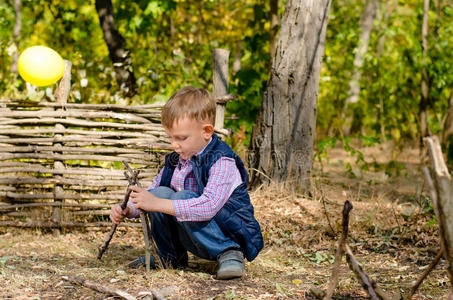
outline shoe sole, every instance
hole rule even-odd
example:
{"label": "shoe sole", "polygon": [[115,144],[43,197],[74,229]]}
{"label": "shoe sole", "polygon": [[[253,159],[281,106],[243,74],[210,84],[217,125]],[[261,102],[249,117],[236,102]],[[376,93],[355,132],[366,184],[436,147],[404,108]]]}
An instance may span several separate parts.
{"label": "shoe sole", "polygon": [[223,270],[222,272],[218,273],[217,272],[216,279],[223,280],[231,279],[236,278],[242,277],[244,275],[244,271],[240,270]]}

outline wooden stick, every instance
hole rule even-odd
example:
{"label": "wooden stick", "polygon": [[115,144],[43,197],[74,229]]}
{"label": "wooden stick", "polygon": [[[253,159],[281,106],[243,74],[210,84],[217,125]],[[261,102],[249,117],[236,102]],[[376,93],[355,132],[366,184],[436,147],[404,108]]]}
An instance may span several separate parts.
{"label": "wooden stick", "polygon": [[110,214],[110,210],[83,210],[79,211],[69,211],[71,215],[79,215],[96,216],[109,216]]}
{"label": "wooden stick", "polygon": [[[104,240],[102,244],[99,248],[98,254],[97,256],[98,260],[101,260],[103,254],[106,250],[111,240],[112,239],[118,225],[119,224],[114,224],[111,229],[109,233]],[[132,191],[129,189],[130,183],[127,187],[125,196],[120,206],[123,212],[126,209],[129,198]],[[137,176],[138,178],[139,171],[137,171],[133,173],[131,180],[132,183],[135,183],[137,180]]]}
{"label": "wooden stick", "polygon": [[[54,228],[63,227],[67,228],[88,227],[107,227],[111,226],[111,222],[95,222],[91,223],[79,222],[65,222],[63,221],[58,223],[54,222],[46,222],[34,221],[30,222],[10,221],[0,221],[0,227],[9,227],[32,228]],[[126,223],[122,222],[119,226],[130,227],[141,227],[141,225],[137,223]]]}
{"label": "wooden stick", "polygon": [[[345,245],[346,253],[346,257],[348,264],[350,268],[355,274],[356,276],[362,284],[363,288],[367,291],[370,297],[370,299],[374,300],[378,300],[382,299],[386,300],[390,300],[390,297],[389,297],[385,295],[378,295],[377,292],[373,286],[377,284],[373,284],[366,273],[365,273],[356,259],[353,254],[348,244]],[[384,291],[380,290],[381,294]]]}
{"label": "wooden stick", "polygon": [[147,112],[154,109],[159,111],[163,107],[165,103],[160,103],[140,105],[133,105],[135,106],[112,104],[89,104],[71,103],[67,103],[63,105],[59,103],[51,102],[38,102],[26,100],[16,100],[0,99],[1,106],[6,107],[21,107],[25,108],[30,107],[58,107],[65,108],[88,109],[111,110],[130,111],[137,112],[142,111]]}
{"label": "wooden stick", "polygon": [[[54,153],[55,154],[49,153],[48,154],[44,153],[0,153],[0,160],[21,159],[28,158],[33,159],[60,160],[87,160],[110,161],[123,161],[124,157],[117,156],[95,155],[70,155]],[[136,156],[131,156],[128,160],[132,163],[137,163],[147,165],[152,165],[156,162],[140,159],[135,159]]]}
{"label": "wooden stick", "polygon": [[57,117],[61,118],[66,117],[73,117],[87,119],[112,119],[123,120],[129,122],[134,122],[148,124],[152,124],[151,120],[128,113],[119,113],[104,111],[73,110],[53,111],[42,110],[36,111],[10,111],[0,110],[0,117],[13,119],[16,118],[23,118],[38,117],[42,118],[49,117]]}
{"label": "wooden stick", "polygon": [[324,300],[328,300],[332,297],[334,290],[338,283],[339,277],[339,268],[345,249],[345,244],[347,240],[348,233],[349,215],[350,212],[353,208],[352,204],[346,199],[343,210],[342,215],[342,233],[340,238],[338,242],[337,251],[336,251],[334,264],[332,268],[331,278],[328,287]]}
{"label": "wooden stick", "polygon": [[45,207],[54,206],[70,207],[85,208],[94,208],[92,209],[99,208],[99,209],[106,208],[110,208],[110,205],[104,204],[90,204],[70,203],[66,202],[64,203],[44,202],[42,203],[28,203],[22,204],[4,205],[0,205],[0,212],[3,211],[13,210],[19,208]]}
{"label": "wooden stick", "polygon": [[[0,173],[19,172],[31,172],[42,173],[55,174],[78,175],[96,175],[104,177],[119,177],[124,178],[124,176],[120,170],[108,169],[103,169],[94,167],[88,168],[71,168],[69,167],[65,170],[57,170],[49,168],[42,167],[42,165],[28,163],[18,162],[8,161],[10,162],[0,162]],[[155,172],[140,172],[139,178],[154,176]],[[14,167],[14,169],[9,169],[6,167]]]}
{"label": "wooden stick", "polygon": [[0,125],[8,125],[27,124],[31,124],[35,126],[38,124],[64,124],[78,126],[94,127],[111,128],[137,129],[140,130],[163,130],[161,125],[156,125],[155,123],[145,124],[144,125],[140,124],[114,123],[116,122],[103,122],[89,121],[71,118],[52,118],[48,117],[46,118],[35,118],[15,119],[1,120]]}
{"label": "wooden stick", "polygon": [[[95,216],[106,216],[110,215],[110,210],[104,210],[98,209],[100,210],[81,210],[77,211],[69,210],[64,210],[71,215]],[[11,212],[1,212],[0,214],[5,216],[26,217],[36,217],[37,215],[38,214],[34,211],[15,211]]]}
{"label": "wooden stick", "polygon": [[321,188],[320,190],[321,198],[324,210],[325,215],[328,222],[328,224],[331,230],[333,235],[336,236],[336,233],[332,225],[331,224],[330,218],[328,214],[325,202],[326,202],[325,199],[324,191]]}
{"label": "wooden stick", "polygon": [[[111,104],[90,104],[68,103],[62,105],[58,103],[50,102],[39,102],[24,100],[16,100],[0,99],[0,105],[3,107],[62,107],[66,108],[87,109],[92,109],[121,111],[142,112],[153,112],[155,111],[160,112],[163,107],[166,103],[160,103],[137,105],[129,106],[125,105]],[[235,100],[237,96],[235,95],[229,94],[224,97],[215,97],[216,102],[221,102]]]}
{"label": "wooden stick", "polygon": [[0,143],[7,144],[6,146],[13,144],[18,144],[25,145],[36,144],[41,145],[46,144],[50,146],[55,142],[59,142],[63,143],[67,146],[71,146],[80,147],[96,145],[115,146],[115,145],[132,148],[136,147],[139,148],[149,150],[172,150],[171,146],[164,141],[155,141],[151,138],[119,139],[110,139],[92,138],[85,136],[80,136],[68,135],[57,139],[53,137],[31,138],[0,138]]}
{"label": "wooden stick", "polygon": [[[125,184],[124,180],[102,180],[102,178],[98,179],[92,179],[88,178],[86,179],[64,178],[56,178],[50,177],[48,178],[30,177],[29,176],[25,177],[11,178],[11,176],[0,176],[0,184],[12,184],[16,185],[29,184],[34,184],[45,185],[58,183],[62,184],[82,187],[91,186],[99,187],[114,186],[120,186]],[[3,190],[3,186],[0,185],[0,190]]]}
{"label": "wooden stick", "polygon": [[147,155],[149,154],[145,151],[137,149],[128,149],[115,147],[107,148],[90,148],[68,147],[42,146],[34,146],[31,145],[27,146],[20,146],[4,147],[0,146],[0,153],[4,153],[4,152],[8,153],[27,152],[31,153],[38,152],[42,153],[58,151],[65,152],[86,153],[84,152],[92,153],[115,154],[134,154]]}
{"label": "wooden stick", "polygon": [[150,130],[138,132],[130,131],[104,131],[99,129],[93,128],[82,130],[84,129],[73,129],[69,128],[61,129],[41,127],[35,128],[25,129],[19,126],[9,126],[9,128],[0,128],[0,134],[11,136],[28,136],[35,137],[38,135],[53,135],[58,133],[67,135],[71,134],[78,135],[85,135],[103,137],[115,137],[113,138],[127,137],[151,138],[151,136],[166,136],[165,132],[160,130]]}
{"label": "wooden stick", "polygon": [[[227,98],[228,88],[228,63],[229,51],[225,49],[214,49],[212,54],[213,60],[213,91],[212,93],[214,98]],[[214,127],[219,130],[223,129],[226,101],[217,102],[216,107],[215,126]]]}
{"label": "wooden stick", "polygon": [[102,285],[94,282],[89,281],[79,277],[73,276],[62,276],[62,279],[91,289],[102,293],[110,295],[117,296],[123,299],[130,300],[136,300],[137,298],[124,291],[111,287]]}
{"label": "wooden stick", "polygon": [[236,100],[238,97],[237,95],[231,94],[227,94],[223,96],[221,96],[216,98],[216,102],[217,104],[221,104]]}
{"label": "wooden stick", "polygon": [[22,193],[15,193],[7,191],[5,192],[0,192],[0,197],[3,197],[17,199],[53,199],[54,197],[57,199],[63,199],[96,200],[96,199],[103,200],[116,200],[121,199],[122,195],[120,194],[85,194],[79,193],[75,194],[65,193],[58,193],[55,195],[52,193],[36,193],[32,194]]}
{"label": "wooden stick", "polygon": [[[163,269],[164,267],[163,263],[160,258],[158,251],[157,246],[153,238],[151,231],[152,230],[151,223],[149,219],[149,214],[143,210],[139,209],[145,244],[145,258],[146,272],[150,272],[150,261],[151,253],[153,254],[154,260],[157,265],[158,269]],[[127,162],[123,160],[123,163],[126,167],[129,173],[133,174],[134,172]],[[139,188],[144,188],[137,179],[136,184]],[[125,174],[129,181],[130,175]]]}
{"label": "wooden stick", "polygon": [[435,267],[438,263],[443,255],[443,249],[440,249],[437,254],[433,261],[432,261],[428,267],[418,279],[411,289],[409,293],[406,298],[408,300],[412,299],[412,298],[423,281],[428,275]]}

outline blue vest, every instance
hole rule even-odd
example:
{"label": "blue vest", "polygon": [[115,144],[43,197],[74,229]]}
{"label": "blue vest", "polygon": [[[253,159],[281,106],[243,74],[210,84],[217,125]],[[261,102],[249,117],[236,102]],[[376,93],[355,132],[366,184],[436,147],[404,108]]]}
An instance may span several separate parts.
{"label": "blue vest", "polygon": [[[233,192],[230,197],[214,218],[217,223],[225,235],[240,245],[248,261],[252,261],[258,254],[263,247],[263,240],[260,225],[254,217],[254,209],[251,203],[247,188],[247,174],[243,163],[238,155],[234,153],[230,147],[224,142],[219,139],[216,134],[213,134],[212,140],[201,154],[191,158],[195,177],[202,193],[208,181],[210,168],[220,157],[229,157],[235,159],[236,165],[241,175],[243,181]],[[161,178],[160,185],[170,187],[172,175],[179,160],[179,156],[175,151],[165,156],[165,167]]]}

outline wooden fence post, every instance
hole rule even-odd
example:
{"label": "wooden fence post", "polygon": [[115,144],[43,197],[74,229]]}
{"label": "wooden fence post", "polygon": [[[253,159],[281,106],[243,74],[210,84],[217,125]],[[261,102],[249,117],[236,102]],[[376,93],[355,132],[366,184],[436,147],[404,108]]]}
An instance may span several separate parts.
{"label": "wooden fence post", "polygon": [[[448,271],[449,271],[451,284],[453,285],[453,209],[452,182],[450,174],[444,160],[439,140],[436,136],[433,136],[424,138],[424,141],[428,148],[432,172],[434,176],[434,186],[431,190],[432,198],[436,214],[439,221],[439,229],[443,251],[445,257],[449,263]],[[452,297],[453,294],[449,296]]]}
{"label": "wooden fence post", "polygon": [[[227,95],[228,93],[228,71],[229,51],[225,49],[214,49],[213,52],[213,98],[217,99]],[[226,102],[217,102],[216,107],[215,129],[220,131],[223,127],[226,107]]]}
{"label": "wooden fence post", "polygon": [[[65,70],[62,78],[60,82],[58,87],[55,92],[56,102],[63,104],[67,103],[67,99],[69,94],[71,83],[71,68],[72,64],[69,60],[65,60]],[[62,174],[60,175],[53,175],[57,181],[54,185],[54,189],[53,193],[54,197],[54,202],[61,203],[65,200],[63,199],[64,191],[63,184],[59,183],[64,175]],[[62,207],[56,206],[53,212],[52,220],[57,223],[61,223],[61,211]],[[58,134],[54,134],[54,147],[58,148],[62,147],[61,143],[58,141],[62,139],[62,134],[56,133]],[[64,163],[58,160],[54,160],[54,169],[65,169]],[[59,130],[63,130],[65,127],[61,124],[55,124],[55,129]],[[63,111],[63,108],[56,108],[56,111]],[[59,229],[55,229],[54,233],[59,233]],[[61,152],[55,152],[61,154]]]}

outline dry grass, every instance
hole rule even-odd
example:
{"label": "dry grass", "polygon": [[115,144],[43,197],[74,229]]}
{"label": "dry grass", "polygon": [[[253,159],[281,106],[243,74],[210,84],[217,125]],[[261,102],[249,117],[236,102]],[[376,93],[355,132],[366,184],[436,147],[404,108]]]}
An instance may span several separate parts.
{"label": "dry grass", "polygon": [[[400,176],[387,177],[382,171],[353,172],[359,177],[354,177],[345,171],[344,164],[352,159],[340,149],[331,150],[329,163],[324,163],[322,173],[319,165],[315,165],[314,179],[316,187],[311,198],[292,194],[279,185],[251,192],[257,218],[262,226],[266,246],[255,261],[247,264],[247,273],[244,278],[230,281],[218,281],[214,279],[215,264],[191,257],[190,266],[183,270],[170,270],[152,271],[148,276],[141,270],[126,269],[126,263],[144,252],[140,230],[120,228],[101,262],[96,260],[97,248],[107,232],[98,230],[74,231],[55,236],[43,231],[0,229],[0,298],[29,299],[105,299],[107,296],[61,280],[61,275],[76,275],[100,283],[117,287],[137,296],[139,292],[173,286],[172,299],[312,299],[308,291],[313,286],[324,288],[329,279],[332,258],[335,250],[335,237],[331,227],[338,234],[340,230],[342,205],[347,198],[355,205],[350,218],[350,245],[366,271],[385,289],[393,293],[406,292],[434,257],[438,249],[437,228],[429,223],[432,218],[432,211],[426,211],[426,197],[418,167],[417,151],[393,152],[387,148],[381,146],[363,150],[366,157],[382,164],[392,159],[403,165]],[[444,299],[449,289],[446,264],[444,260],[429,276],[420,288],[417,299]],[[365,293],[344,263],[339,285],[335,295],[336,299],[367,299]],[[326,213],[331,224],[327,222]]]}

